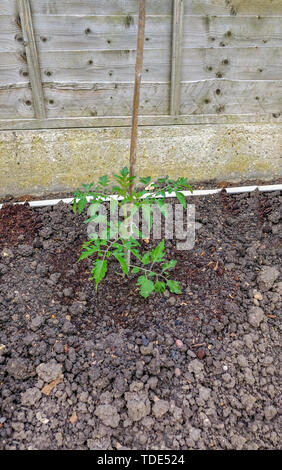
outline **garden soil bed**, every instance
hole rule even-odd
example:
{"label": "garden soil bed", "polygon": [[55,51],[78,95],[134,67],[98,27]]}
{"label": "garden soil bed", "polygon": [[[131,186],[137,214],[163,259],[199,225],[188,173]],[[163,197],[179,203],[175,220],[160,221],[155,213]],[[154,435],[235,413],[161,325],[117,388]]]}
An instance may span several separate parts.
{"label": "garden soil bed", "polygon": [[[282,194],[278,192],[229,195],[223,190],[219,195],[189,198],[189,202],[196,205],[197,230],[194,248],[188,251],[176,251],[176,240],[166,240],[168,256],[179,261],[171,277],[180,281],[183,294],[175,295],[167,292],[142,299],[136,287],[136,279],[127,280],[116,274],[118,266],[115,261],[97,293],[89,277],[93,260],[87,259],[77,263],[82,243],[86,238],[85,214],[79,216],[72,213],[71,206],[61,203],[53,207],[31,209],[28,204],[15,206],[6,203],[0,213],[0,449],[143,449],[281,449],[281,429],[279,425],[279,407],[281,395],[279,379],[279,316],[282,304],[281,258],[282,254]],[[153,242],[143,242],[144,248],[153,246]]]}

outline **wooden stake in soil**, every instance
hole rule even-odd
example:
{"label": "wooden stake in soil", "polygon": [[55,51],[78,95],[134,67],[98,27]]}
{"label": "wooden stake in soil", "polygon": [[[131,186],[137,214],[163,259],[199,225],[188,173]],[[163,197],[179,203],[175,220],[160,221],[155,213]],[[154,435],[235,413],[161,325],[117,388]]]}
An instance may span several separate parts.
{"label": "wooden stake in soil", "polygon": [[[143,59],[144,43],[145,21],[145,8],[146,0],[139,0],[139,10],[138,29],[137,52],[135,74],[135,79],[134,94],[133,103],[132,126],[131,135],[130,158],[130,176],[135,176],[136,154],[136,145],[137,141],[138,121],[139,108],[140,96],[140,89],[142,73]],[[130,188],[130,194],[132,194],[134,184],[132,184]]]}
{"label": "wooden stake in soil", "polygon": [[[137,45],[137,51],[135,73],[134,98],[133,99],[132,125],[131,134],[130,157],[130,168],[129,175],[130,177],[135,176],[136,156],[136,150],[138,126],[138,120],[140,96],[140,89],[142,73],[143,60],[144,44],[145,22],[145,12],[146,0],[139,0],[138,34]],[[128,214],[129,236],[133,235],[132,234],[132,222],[130,214],[132,208],[132,204],[130,204]],[[130,251],[126,250],[125,252],[127,263],[128,270],[130,270]],[[134,186],[134,182],[133,180],[129,188],[129,194],[132,195],[133,190]]]}

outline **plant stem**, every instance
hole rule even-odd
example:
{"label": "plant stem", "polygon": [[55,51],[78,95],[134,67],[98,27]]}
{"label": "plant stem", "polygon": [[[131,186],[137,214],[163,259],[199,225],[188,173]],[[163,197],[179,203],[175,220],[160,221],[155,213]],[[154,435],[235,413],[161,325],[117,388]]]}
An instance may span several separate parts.
{"label": "plant stem", "polygon": [[[153,272],[149,269],[148,269],[135,265],[130,265],[131,268],[138,267],[139,269],[144,271],[145,272],[149,272],[147,273]],[[156,275],[157,279],[160,277],[165,278],[163,279],[168,279],[162,274],[158,273],[153,273]]]}
{"label": "plant stem", "polygon": [[[131,236],[131,224],[130,222],[131,218],[128,218],[129,213],[128,212],[127,205],[126,203],[123,207],[125,223],[126,223],[126,228],[128,231],[128,222],[130,225],[130,229],[129,236]],[[130,270],[131,254],[130,250],[126,247],[125,246],[124,251],[125,257],[128,270],[128,274]]]}

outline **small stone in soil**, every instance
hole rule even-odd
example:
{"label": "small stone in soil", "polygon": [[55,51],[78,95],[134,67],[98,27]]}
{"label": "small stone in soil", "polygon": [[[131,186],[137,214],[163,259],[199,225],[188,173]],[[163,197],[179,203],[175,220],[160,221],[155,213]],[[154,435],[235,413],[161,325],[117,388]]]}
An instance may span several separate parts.
{"label": "small stone in soil", "polygon": [[142,338],[142,342],[143,346],[148,346],[149,342],[150,341],[146,338]]}
{"label": "small stone in soil", "polygon": [[205,358],[206,354],[205,350],[203,349],[199,349],[196,353],[196,354],[198,358],[199,359],[201,360]]}

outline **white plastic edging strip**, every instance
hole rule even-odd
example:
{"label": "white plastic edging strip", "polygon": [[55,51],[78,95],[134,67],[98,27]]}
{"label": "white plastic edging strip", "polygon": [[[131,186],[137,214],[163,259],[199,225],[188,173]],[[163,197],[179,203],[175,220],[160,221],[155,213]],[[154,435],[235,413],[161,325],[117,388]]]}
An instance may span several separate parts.
{"label": "white plastic edging strip", "polygon": [[[263,192],[278,191],[282,191],[282,184],[272,184],[274,185],[251,186],[240,186],[236,187],[224,188],[228,194],[236,194],[248,192],[252,192],[256,190]],[[36,208],[39,207],[52,206],[57,204],[62,201],[63,202],[69,204],[73,202],[74,198],[63,198],[61,199],[39,200],[31,201],[27,201],[31,208],[32,207]],[[181,191],[186,196],[205,196],[215,194],[221,192],[223,188],[218,188],[216,189],[198,190],[194,190],[192,194],[190,191]],[[111,195],[104,201],[108,201],[111,199],[122,199],[115,195]],[[172,198],[176,197],[174,193],[166,193],[165,198]],[[89,203],[93,197],[89,196],[88,195],[87,199]],[[14,205],[19,204],[25,204],[25,202],[15,202]],[[0,204],[0,209],[2,208],[3,204]]]}

